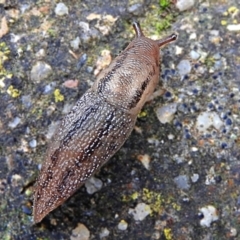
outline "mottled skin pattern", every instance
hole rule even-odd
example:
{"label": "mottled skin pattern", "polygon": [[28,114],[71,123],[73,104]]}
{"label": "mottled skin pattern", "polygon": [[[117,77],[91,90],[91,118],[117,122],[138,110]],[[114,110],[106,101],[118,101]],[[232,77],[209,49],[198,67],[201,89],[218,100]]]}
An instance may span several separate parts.
{"label": "mottled skin pattern", "polygon": [[159,76],[159,47],[175,40],[177,36],[174,34],[162,40],[154,41],[144,36],[138,24],[134,23],[134,28],[136,32],[136,37],[128,46],[110,65],[110,66],[101,72],[93,86],[81,97],[69,113],[65,116],[57,130],[49,146],[47,153],[46,158],[38,178],[34,198],[34,205],[33,214],[35,223],[39,222],[51,211],[60,205],[67,199],[114,154],[123,144],[130,134],[133,128],[138,114],[145,102],[155,89]]}

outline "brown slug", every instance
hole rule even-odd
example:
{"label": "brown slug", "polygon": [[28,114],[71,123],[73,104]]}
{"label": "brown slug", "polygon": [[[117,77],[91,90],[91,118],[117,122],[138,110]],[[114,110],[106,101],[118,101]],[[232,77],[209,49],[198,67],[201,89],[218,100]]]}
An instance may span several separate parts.
{"label": "brown slug", "polygon": [[105,163],[109,160],[124,143],[132,131],[136,121],[137,116],[142,107],[154,90],[159,80],[159,67],[160,61],[159,48],[175,40],[177,35],[173,34],[161,40],[152,40],[144,36],[138,23],[133,23],[136,36],[122,53],[114,59],[108,67],[99,74],[95,83],[77,102],[70,112],[64,117],[53,138],[50,144],[39,176],[37,182],[34,197],[33,215],[35,224],[39,222],[50,212],[56,208],[69,198],[77,189]]}

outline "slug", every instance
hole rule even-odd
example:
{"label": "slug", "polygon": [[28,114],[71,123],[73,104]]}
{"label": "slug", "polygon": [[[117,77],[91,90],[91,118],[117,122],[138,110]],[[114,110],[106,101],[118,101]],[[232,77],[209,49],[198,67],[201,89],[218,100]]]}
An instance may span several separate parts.
{"label": "slug", "polygon": [[138,23],[133,23],[136,36],[122,53],[114,59],[108,67],[99,74],[94,84],[77,102],[70,112],[64,117],[57,130],[50,144],[39,176],[37,182],[34,195],[33,218],[35,223],[39,222],[50,212],[56,208],[69,198],[78,188],[118,151],[133,130],[137,116],[146,101],[153,92],[159,80],[159,67],[160,61],[159,48],[175,40],[177,35],[173,34],[161,40],[152,40],[144,36]]}

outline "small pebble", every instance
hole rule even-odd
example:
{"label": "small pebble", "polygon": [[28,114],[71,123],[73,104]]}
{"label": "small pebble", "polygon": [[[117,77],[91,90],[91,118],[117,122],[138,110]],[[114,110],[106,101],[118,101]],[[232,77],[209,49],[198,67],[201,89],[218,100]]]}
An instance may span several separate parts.
{"label": "small pebble", "polygon": [[25,214],[30,215],[32,214],[32,209],[29,207],[24,205],[23,207],[22,205],[22,210]]}
{"label": "small pebble", "polygon": [[100,36],[99,31],[97,29],[93,28],[91,29],[89,25],[89,23],[81,21],[79,22],[79,26],[81,29],[81,33],[80,38],[81,42],[85,43],[89,43],[91,40],[98,39]]}
{"label": "small pebble", "polygon": [[63,86],[64,86],[68,88],[77,88],[79,83],[79,81],[78,80],[68,79],[70,80],[66,80],[63,84]]}
{"label": "small pebble", "polygon": [[191,179],[193,183],[197,182],[199,178],[199,174],[194,173],[191,177]]}
{"label": "small pebble", "polygon": [[88,73],[92,73],[93,71],[93,67],[89,66],[88,65],[86,70]]}
{"label": "small pebble", "polygon": [[133,215],[133,216],[136,222],[137,221],[141,221],[143,220],[152,212],[150,206],[144,203],[140,203],[134,208],[136,209],[132,209],[130,208],[128,212],[129,214]]}
{"label": "small pebble", "polygon": [[103,184],[101,180],[93,176],[94,177],[89,178],[85,183],[86,191],[87,189],[88,194],[92,194],[100,190],[101,189]]}
{"label": "small pebble", "polygon": [[176,103],[173,103],[163,106],[160,107],[155,110],[157,116],[159,121],[164,124],[167,123],[171,122],[173,120],[174,116],[175,112],[176,114],[178,104]]}
{"label": "small pebble", "polygon": [[9,122],[8,126],[13,129],[14,128],[18,126],[18,125],[21,121],[22,120],[18,117],[16,117],[11,121]]}
{"label": "small pebble", "polygon": [[232,237],[236,237],[237,235],[237,229],[235,228],[231,228],[230,231],[230,236]]}
{"label": "small pebble", "polygon": [[216,182],[216,178],[215,180],[216,175],[214,167],[212,166],[209,170],[206,176],[205,184],[208,185],[215,184]]}
{"label": "small pebble", "polygon": [[32,148],[35,148],[37,146],[37,142],[36,139],[34,139],[29,142],[29,146]]}
{"label": "small pebble", "polygon": [[189,60],[181,60],[177,66],[177,69],[180,75],[183,76],[190,73],[191,71],[191,65]]}
{"label": "small pebble", "polygon": [[62,16],[68,14],[68,7],[63,3],[61,2],[57,4],[55,8],[55,14],[59,16]]}
{"label": "small pebble", "polygon": [[195,2],[195,0],[177,0],[176,5],[176,6],[179,10],[180,11],[184,11],[189,9],[194,6]]}
{"label": "small pebble", "polygon": [[32,105],[31,96],[29,95],[25,95],[21,97],[22,103],[25,108],[30,108]]}
{"label": "small pebble", "polygon": [[70,41],[70,45],[74,50],[78,50],[79,48],[79,46],[81,42],[79,37],[76,37],[74,40]]}
{"label": "small pebble", "polygon": [[89,240],[90,238],[90,233],[86,226],[84,224],[78,223],[77,227],[76,228],[72,230],[72,233],[70,237],[70,240]]}
{"label": "small pebble", "polygon": [[128,224],[125,220],[121,220],[118,225],[118,229],[122,231],[125,231],[127,229],[128,225]]}
{"label": "small pebble", "polygon": [[190,57],[194,60],[196,60],[200,58],[200,54],[197,52],[193,50],[190,52]]}
{"label": "small pebble", "polygon": [[53,82],[48,84],[44,87],[43,92],[43,94],[47,94],[45,95],[50,94],[53,92],[53,91],[56,85],[56,84],[57,83]]}
{"label": "small pebble", "polygon": [[141,3],[138,3],[134,4],[128,7],[128,12],[133,14],[136,15],[140,14],[142,12],[143,8]]}
{"label": "small pebble", "polygon": [[201,208],[200,211],[203,215],[203,217],[200,221],[200,225],[204,227],[210,227],[211,223],[219,219],[218,214],[217,216],[217,211],[215,207],[211,205],[208,205],[208,206]]}
{"label": "small pebble", "polygon": [[150,156],[147,154],[143,154],[145,155],[138,155],[137,158],[143,165],[147,170],[149,170]]}
{"label": "small pebble", "polygon": [[169,140],[173,140],[175,136],[172,134],[168,134],[168,136],[167,136]]}
{"label": "small pebble", "polygon": [[101,228],[101,231],[99,235],[100,239],[104,238],[109,236],[110,232],[107,228],[103,228],[102,230]]}
{"label": "small pebble", "polygon": [[86,53],[84,53],[80,58],[78,61],[77,65],[77,69],[80,70],[81,67],[86,63],[87,59],[88,58]]}
{"label": "small pebble", "polygon": [[194,32],[195,33],[191,33],[189,37],[189,40],[195,40],[197,38],[197,34]]}
{"label": "small pebble", "polygon": [[197,117],[197,121],[195,126],[198,131],[206,134],[210,127],[214,127],[216,130],[220,130],[223,126],[223,122],[220,118],[217,113],[213,112],[203,112]]}
{"label": "small pebble", "polygon": [[52,69],[50,65],[42,61],[38,61],[38,63],[37,61],[33,67],[32,67],[30,75],[32,81],[36,82],[40,82],[40,81],[45,79],[52,73]]}
{"label": "small pebble", "polygon": [[37,52],[35,53],[37,54],[35,54],[37,58],[41,58],[45,57],[46,54],[45,49],[41,49]]}
{"label": "small pebble", "polygon": [[152,234],[151,239],[156,239],[156,240],[160,239],[161,235],[159,231],[156,231]]}
{"label": "small pebble", "polygon": [[227,26],[227,29],[230,31],[240,31],[240,24],[231,24]]}
{"label": "small pebble", "polygon": [[178,188],[183,189],[189,189],[190,187],[189,180],[187,175],[179,175],[179,176],[174,178],[174,182],[175,182]]}

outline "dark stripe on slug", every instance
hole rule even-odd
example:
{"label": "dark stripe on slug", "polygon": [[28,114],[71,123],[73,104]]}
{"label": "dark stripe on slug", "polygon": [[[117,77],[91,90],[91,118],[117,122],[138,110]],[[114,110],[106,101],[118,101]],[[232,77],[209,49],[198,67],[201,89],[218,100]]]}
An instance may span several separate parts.
{"label": "dark stripe on slug", "polygon": [[59,146],[59,148],[55,150],[55,151],[51,156],[52,163],[55,163],[58,158],[61,148]]}
{"label": "dark stripe on slug", "polygon": [[74,176],[74,171],[70,169],[69,169],[65,171],[62,176],[61,183],[57,186],[57,190],[59,193],[63,193],[68,184],[70,183],[69,178],[73,176]]}
{"label": "dark stripe on slug", "polygon": [[[112,126],[112,121],[114,117],[115,113],[114,110],[106,119],[104,126],[104,127],[99,129],[96,134],[96,138],[95,138],[88,144],[87,148],[84,149],[84,153],[89,157],[93,154],[95,150],[99,148],[102,144],[102,138],[108,135],[109,133],[110,126]],[[82,159],[81,160],[82,162]]]}
{"label": "dark stripe on slug", "polygon": [[[98,93],[102,93],[106,88],[107,83],[111,81],[114,76],[115,72],[120,68],[121,68],[125,60],[128,56],[128,51],[124,52],[123,51],[122,55],[119,55],[119,59],[116,62],[116,63],[110,72],[103,78],[99,80],[98,89]],[[128,49],[134,48],[134,46],[133,46],[130,48]]]}
{"label": "dark stripe on slug", "polygon": [[72,138],[87,120],[89,116],[93,113],[94,113],[98,110],[98,104],[96,104],[97,106],[92,106],[86,109],[85,114],[75,121],[71,126],[71,128],[61,142],[61,143],[58,149],[57,148],[51,156],[50,156],[52,163],[53,164],[55,165],[59,156],[59,155],[64,147],[65,146],[70,142]]}
{"label": "dark stripe on slug", "polygon": [[98,104],[95,105],[97,106],[92,106],[86,109],[83,116],[82,116],[74,122],[73,123],[71,128],[65,137],[63,138],[61,146],[65,146],[69,143],[72,138],[82,126],[87,120],[89,116],[93,113],[96,113],[98,109]]}
{"label": "dark stripe on slug", "polygon": [[135,91],[135,95],[134,95],[132,100],[129,104],[129,106],[128,104],[129,109],[133,108],[137,105],[141,98],[144,92],[151,80],[153,75],[155,74],[154,67],[153,70],[149,72],[149,74],[145,80],[143,82],[140,88]]}
{"label": "dark stripe on slug", "polygon": [[113,110],[110,115],[107,116],[103,128],[98,129],[96,132],[96,136],[92,141],[88,143],[88,145],[84,150],[84,151],[74,162],[75,164],[78,168],[81,167],[81,163],[89,159],[100,146],[102,146],[103,142],[102,141],[103,137],[106,137],[113,126],[113,122],[115,115],[115,111],[117,110]]}

